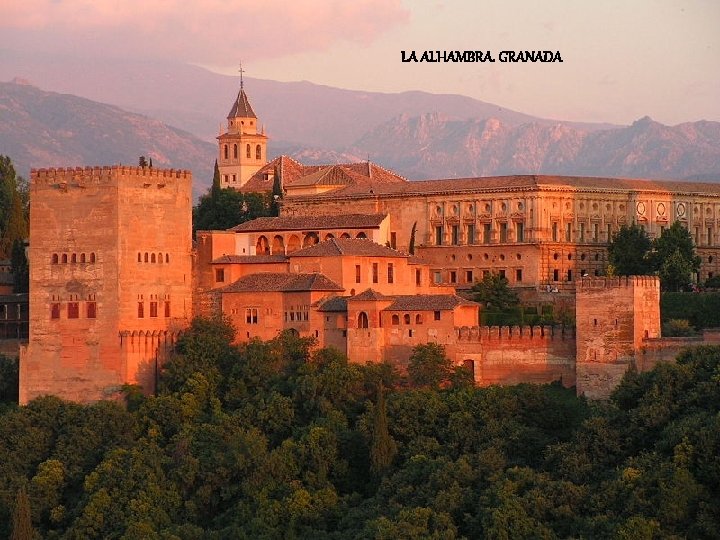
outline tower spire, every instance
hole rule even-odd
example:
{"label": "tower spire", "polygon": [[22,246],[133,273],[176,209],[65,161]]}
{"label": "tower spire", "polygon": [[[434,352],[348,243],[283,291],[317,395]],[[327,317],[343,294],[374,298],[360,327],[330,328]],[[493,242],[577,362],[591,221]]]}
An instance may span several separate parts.
{"label": "tower spire", "polygon": [[240,88],[242,91],[244,87],[243,74],[245,70],[243,70],[242,66],[242,62],[240,61],[239,65],[240,81]]}

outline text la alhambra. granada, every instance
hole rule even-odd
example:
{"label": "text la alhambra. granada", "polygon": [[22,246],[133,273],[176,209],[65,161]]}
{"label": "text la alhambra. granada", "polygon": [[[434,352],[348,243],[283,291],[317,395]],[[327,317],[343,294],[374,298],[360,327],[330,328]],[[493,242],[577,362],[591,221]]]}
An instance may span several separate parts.
{"label": "text la alhambra. granada", "polygon": [[[407,51],[401,50],[401,62],[427,62],[431,63],[444,62],[497,62],[494,57],[492,51],[447,51],[435,50],[416,52],[418,51]],[[563,62],[559,51],[500,51],[497,56],[498,61],[503,62]]]}

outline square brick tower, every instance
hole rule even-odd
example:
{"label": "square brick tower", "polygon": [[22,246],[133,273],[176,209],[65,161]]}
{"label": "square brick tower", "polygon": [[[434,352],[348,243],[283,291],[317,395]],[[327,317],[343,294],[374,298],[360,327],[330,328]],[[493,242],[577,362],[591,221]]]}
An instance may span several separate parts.
{"label": "square brick tower", "polygon": [[140,384],[147,393],[154,390],[158,365],[191,315],[191,175],[190,171],[115,166],[91,168],[32,170],[30,188],[30,333],[28,346],[20,353],[20,402],[25,403],[37,396],[48,394],[83,402],[115,397],[122,384]]}

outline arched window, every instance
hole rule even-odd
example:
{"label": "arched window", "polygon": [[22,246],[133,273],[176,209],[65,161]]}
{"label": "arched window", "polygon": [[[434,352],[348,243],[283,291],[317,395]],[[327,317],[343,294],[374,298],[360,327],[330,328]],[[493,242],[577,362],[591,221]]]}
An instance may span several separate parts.
{"label": "arched window", "polygon": [[144,255],[144,261],[145,263],[149,262],[149,254],[146,252]]}
{"label": "arched window", "polygon": [[340,238],[343,239],[350,239],[351,237],[349,233],[343,233]]}
{"label": "arched window", "polygon": [[416,314],[415,321],[416,325],[417,323],[418,325],[423,323],[422,314]]}
{"label": "arched window", "polygon": [[393,314],[391,320],[391,324],[394,325],[399,325],[400,321],[399,317],[397,314]]}
{"label": "arched window", "polygon": [[294,234],[289,237],[287,247],[287,253],[290,253],[299,249],[300,247],[300,238],[296,235]]}
{"label": "arched window", "polygon": [[256,147],[256,158],[257,160],[261,160],[261,145],[258,144]]}
{"label": "arched window", "polygon": [[238,157],[238,146],[239,145],[235,144],[233,146],[233,155],[234,159],[237,159]]}
{"label": "arched window", "polygon": [[142,262],[142,254],[139,252],[138,251],[137,262]]}
{"label": "arched window", "polygon": [[227,160],[228,158],[228,146],[226,143],[223,147],[224,151],[224,159]]}
{"label": "arched window", "polygon": [[334,235],[331,233],[327,233],[325,236],[325,241],[329,240],[334,238]]}
{"label": "arched window", "polygon": [[61,260],[63,264],[65,264],[69,261],[68,260],[67,254],[63,254]]}
{"label": "arched window", "polygon": [[403,320],[404,318],[404,324],[409,325],[411,321],[411,319],[410,314],[404,314]]}
{"label": "arched window", "polygon": [[166,253],[165,258],[165,262],[168,263],[169,263],[169,254]]}
{"label": "arched window", "polygon": [[81,253],[80,258],[80,263],[85,263],[86,261],[86,255],[85,253]]}
{"label": "arched window", "polygon": [[58,264],[59,260],[58,254],[53,254],[52,257],[52,264]]}
{"label": "arched window", "polygon": [[77,263],[77,254],[75,253],[74,252],[71,256],[71,263]]}
{"label": "arched window", "polygon": [[246,156],[248,159],[251,158],[251,146],[252,145],[248,144],[246,146]]}
{"label": "arched window", "polygon": [[318,233],[314,232],[309,232],[305,237],[303,240],[303,247],[308,247],[316,244],[319,243],[319,238]]}
{"label": "arched window", "polygon": [[284,254],[284,241],[282,236],[276,235],[273,239],[272,250],[272,254]]}
{"label": "arched window", "polygon": [[269,254],[269,243],[266,237],[263,235],[258,238],[256,245],[256,255]]}
{"label": "arched window", "polygon": [[156,257],[155,253],[152,253],[151,256],[151,261],[149,262],[154,263],[156,262]]}
{"label": "arched window", "polygon": [[369,322],[367,314],[364,312],[360,312],[358,316],[358,328],[368,328],[369,326]]}
{"label": "arched window", "polygon": [[367,239],[367,235],[363,232],[359,232],[356,236],[357,239]]}
{"label": "arched window", "polygon": [[158,253],[158,261],[156,262],[161,263],[162,263],[162,253]]}
{"label": "arched window", "polygon": [[95,263],[96,261],[96,256],[94,252],[91,252],[90,255],[90,263]]}

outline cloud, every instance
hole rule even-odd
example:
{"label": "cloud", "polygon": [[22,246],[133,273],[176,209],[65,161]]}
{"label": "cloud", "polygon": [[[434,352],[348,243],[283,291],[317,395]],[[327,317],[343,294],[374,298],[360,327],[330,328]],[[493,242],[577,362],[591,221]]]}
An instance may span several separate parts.
{"label": "cloud", "polygon": [[282,57],[289,54],[326,50],[340,42],[368,44],[390,29],[409,22],[410,14],[399,0],[298,0],[291,2],[284,0],[205,0],[201,2],[184,0],[10,0],[10,6],[4,6],[0,26],[9,43],[38,51],[69,52],[85,51],[98,55],[124,56],[129,55],[213,64],[235,64],[241,57],[256,60]]}

